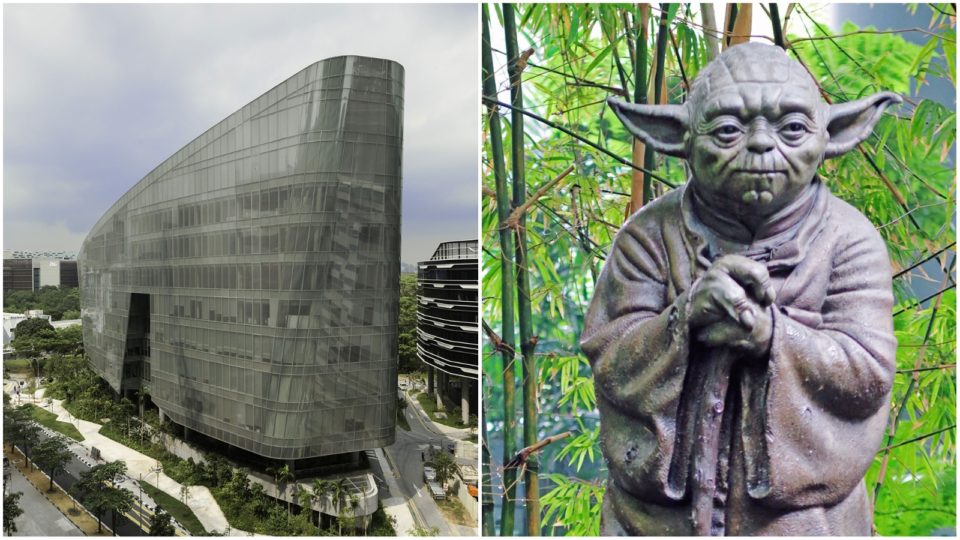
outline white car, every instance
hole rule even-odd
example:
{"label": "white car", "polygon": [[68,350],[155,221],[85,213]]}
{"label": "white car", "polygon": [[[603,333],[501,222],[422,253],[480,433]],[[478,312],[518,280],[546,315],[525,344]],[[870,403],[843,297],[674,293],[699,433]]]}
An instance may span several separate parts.
{"label": "white car", "polygon": [[436,480],[436,472],[434,468],[430,466],[424,466],[423,471],[424,479],[425,483],[429,483]]}

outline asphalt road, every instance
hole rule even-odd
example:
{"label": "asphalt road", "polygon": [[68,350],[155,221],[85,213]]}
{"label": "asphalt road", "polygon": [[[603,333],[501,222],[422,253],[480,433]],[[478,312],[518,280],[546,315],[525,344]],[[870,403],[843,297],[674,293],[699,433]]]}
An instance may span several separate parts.
{"label": "asphalt road", "polygon": [[429,448],[431,444],[446,448],[448,443],[456,440],[443,435],[438,434],[429,429],[417,413],[417,409],[409,403],[404,412],[411,430],[407,431],[397,426],[395,443],[385,449],[400,477],[399,482],[405,493],[401,494],[411,502],[416,519],[428,529],[434,527],[439,531],[439,536],[457,536],[464,532],[462,528],[448,523],[424,484],[423,475],[423,458],[429,455]]}
{"label": "asphalt road", "polygon": [[14,520],[18,530],[13,536],[35,536],[48,537],[71,536],[83,536],[83,532],[64,515],[29,482],[16,467],[10,466],[11,475],[8,483],[4,485],[5,493],[23,493],[17,504],[24,512]]}
{"label": "asphalt road", "polygon": [[[54,480],[69,494],[72,486],[78,482],[81,474],[91,469],[93,467],[82,461],[76,450],[77,445],[70,445],[72,458],[64,473],[54,476]],[[117,535],[124,536],[146,536],[147,532],[122,513],[117,519]],[[143,509],[138,506],[137,499],[138,492],[134,491],[134,506],[129,513],[144,523],[144,527],[149,529],[149,514]],[[104,525],[111,526],[111,519],[112,513],[108,511],[101,517]],[[40,436],[44,439],[50,436],[46,430],[41,430]],[[89,456],[82,456],[88,463],[95,463]]]}

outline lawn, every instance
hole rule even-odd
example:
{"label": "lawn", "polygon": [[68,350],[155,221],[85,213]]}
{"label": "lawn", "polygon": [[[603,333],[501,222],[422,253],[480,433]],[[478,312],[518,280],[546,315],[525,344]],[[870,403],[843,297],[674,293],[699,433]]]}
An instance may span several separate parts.
{"label": "lawn", "polygon": [[30,363],[29,359],[22,358],[20,359],[11,359],[3,361],[4,370],[9,373],[24,373],[33,374],[34,371]]}
{"label": "lawn", "polygon": [[177,499],[158,489],[144,480],[140,480],[139,483],[145,492],[162,508],[172,516],[190,532],[194,536],[206,536],[207,532],[193,512],[185,505]]}
{"label": "lawn", "polygon": [[472,518],[460,500],[454,496],[449,496],[445,499],[436,501],[437,505],[448,521],[461,525],[473,527],[477,527],[477,520]]}
{"label": "lawn", "polygon": [[436,422],[450,427],[459,428],[465,428],[466,426],[461,423],[459,417],[453,417],[453,413],[450,411],[442,411],[446,414],[446,418],[438,418],[435,416],[436,408],[436,400],[431,396],[426,393],[420,393],[415,396],[421,406],[427,413],[432,420]]}
{"label": "lawn", "polygon": [[30,410],[33,419],[40,424],[77,441],[84,441],[83,435],[79,432],[75,426],[67,422],[58,421],[55,414],[31,404],[22,405]]}

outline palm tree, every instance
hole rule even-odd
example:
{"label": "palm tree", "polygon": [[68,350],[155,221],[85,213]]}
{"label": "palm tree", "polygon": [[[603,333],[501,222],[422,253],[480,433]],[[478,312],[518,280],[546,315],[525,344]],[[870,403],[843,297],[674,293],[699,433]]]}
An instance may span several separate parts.
{"label": "palm tree", "polygon": [[[313,481],[312,488],[313,492],[312,495],[314,500],[317,504],[320,511],[322,512],[323,504],[326,499],[328,493],[332,490],[334,483],[328,480],[320,478],[315,478]],[[318,533],[321,532],[320,527],[322,519],[318,511],[318,517],[317,521]]]}
{"label": "palm tree", "polygon": [[[288,483],[296,479],[294,474],[290,469],[288,464],[286,464],[282,467],[268,467],[266,472],[273,473],[276,482],[277,498],[280,499],[281,485],[285,488]],[[288,519],[290,514],[290,501],[287,501],[288,510]],[[284,494],[286,491],[284,488]]]}
{"label": "palm tree", "polygon": [[341,510],[341,506],[348,494],[346,486],[346,478],[342,477],[332,483],[331,489],[333,496],[333,500],[337,517],[338,529],[338,535],[342,535]]}

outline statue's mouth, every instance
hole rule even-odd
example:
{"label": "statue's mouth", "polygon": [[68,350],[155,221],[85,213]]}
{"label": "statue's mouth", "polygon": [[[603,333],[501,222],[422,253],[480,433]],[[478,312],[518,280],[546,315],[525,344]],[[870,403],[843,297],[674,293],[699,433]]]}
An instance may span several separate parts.
{"label": "statue's mouth", "polygon": [[732,172],[735,174],[761,175],[778,174],[786,174],[786,171],[782,170],[770,169],[737,169]]}

